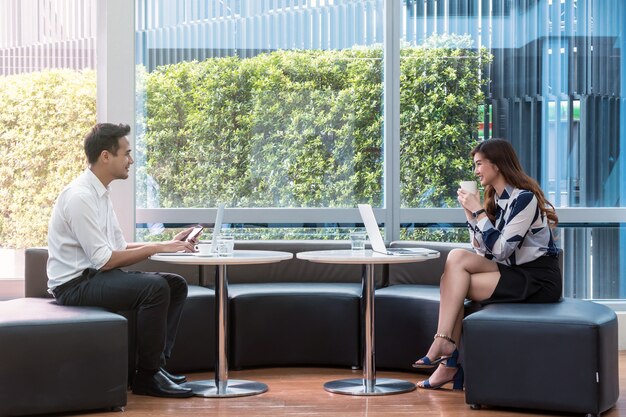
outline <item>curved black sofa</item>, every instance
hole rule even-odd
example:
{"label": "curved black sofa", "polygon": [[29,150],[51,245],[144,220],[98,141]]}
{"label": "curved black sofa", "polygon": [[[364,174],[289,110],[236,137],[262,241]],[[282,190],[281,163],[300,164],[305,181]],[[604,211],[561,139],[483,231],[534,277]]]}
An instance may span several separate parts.
{"label": "curved black sofa", "polygon": [[[363,350],[361,320],[362,266],[315,263],[295,258],[295,253],[314,250],[349,249],[349,242],[315,241],[253,241],[237,243],[237,249],[267,249],[293,252],[294,259],[274,264],[229,269],[230,327],[230,365],[235,369],[269,366],[342,366],[356,368],[361,367]],[[437,321],[438,307],[438,283],[445,260],[436,259],[419,263],[403,264],[403,268],[377,266],[374,271],[377,288],[375,306],[376,313],[375,332],[377,368],[398,369],[415,371],[411,366],[421,349],[429,346]],[[432,247],[442,251],[444,258],[455,245],[433,245],[421,242],[421,246]],[[394,292],[396,282],[411,282],[410,288],[397,287],[400,292]],[[406,303],[402,309],[398,309],[398,297],[405,297]]]}
{"label": "curved black sofa", "polygon": [[[243,241],[236,244],[236,249],[286,251],[294,254],[294,259],[272,264],[234,266],[228,268],[229,322],[228,348],[230,369],[273,366],[342,366],[356,368],[361,366],[362,356],[361,305],[361,266],[313,263],[295,258],[296,253],[314,250],[349,249],[349,242],[323,241]],[[438,282],[444,258],[413,264],[385,268],[378,265],[375,270],[377,291],[376,347],[378,368],[413,370],[410,366],[417,354],[427,348],[434,332],[438,308]],[[169,370],[177,372],[213,370],[215,361],[215,295],[213,289],[215,269],[204,267],[204,276],[200,276],[200,268],[192,265],[177,265],[147,260],[132,267],[137,270],[174,272],[186,277],[190,286],[176,344],[167,365]],[[46,272],[47,248],[28,248],[26,252],[26,297],[48,297]],[[129,345],[132,352],[134,344],[132,315],[120,311],[129,321]],[[442,251],[443,258],[453,246],[434,244],[428,246]],[[397,297],[405,298],[405,307],[398,311]],[[398,317],[408,317],[413,319],[404,322],[406,327],[399,326]],[[132,353],[129,358],[129,370],[135,365]],[[406,288],[394,284],[413,282]],[[398,355],[400,345],[405,353]]]}

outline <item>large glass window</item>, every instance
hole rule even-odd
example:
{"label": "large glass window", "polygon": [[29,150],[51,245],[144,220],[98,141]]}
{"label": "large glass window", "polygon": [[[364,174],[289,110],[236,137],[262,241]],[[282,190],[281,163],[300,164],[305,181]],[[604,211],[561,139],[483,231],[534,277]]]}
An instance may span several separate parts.
{"label": "large glass window", "polygon": [[[539,181],[551,202],[558,208],[581,207],[617,208],[626,206],[623,196],[626,188],[623,156],[619,153],[626,141],[626,133],[619,128],[626,115],[623,104],[624,90],[619,74],[624,74],[624,39],[622,27],[626,17],[623,3],[618,1],[594,2],[587,0],[501,1],[445,1],[418,0],[403,2],[401,43],[438,50],[447,62],[432,72],[445,79],[452,78],[453,86],[437,92],[437,84],[430,81],[422,91],[455,106],[471,99],[473,93],[458,94],[469,84],[458,71],[460,59],[445,48],[451,43],[464,43],[464,58],[479,63],[473,75],[480,78],[483,96],[479,124],[470,118],[446,120],[447,113],[427,120],[428,124],[444,123],[428,135],[437,139],[428,146],[414,146],[415,140],[402,133],[402,173],[430,163],[429,173],[410,182],[402,176],[402,202],[405,207],[449,206],[445,196],[456,187],[444,182],[437,184],[438,175],[447,173],[446,178],[457,179],[458,175],[473,176],[462,160],[477,138],[502,137],[513,143],[527,172]],[[558,229],[558,243],[566,253],[565,294],[585,298],[622,298],[626,293],[626,267],[621,259],[626,251],[623,223],[626,219],[623,210],[589,211],[559,210],[563,227]],[[414,79],[401,79],[402,98],[415,87]],[[463,119],[474,128],[453,131],[453,126],[463,126]],[[412,229],[409,223],[407,237],[421,236]],[[584,222],[595,223],[598,227],[578,227]],[[417,114],[424,112],[424,105],[415,107]],[[407,104],[401,101],[401,106],[414,106],[413,101]],[[427,78],[429,71],[425,70],[420,75]],[[440,104],[437,110],[450,108]]]}
{"label": "large glass window", "polygon": [[[451,118],[446,114],[427,120],[434,125],[442,120],[444,125],[428,133],[441,148],[436,152],[431,152],[432,147],[417,147],[415,152],[404,150],[403,169],[415,170],[411,165],[416,160],[424,160],[436,153],[444,161],[453,163],[448,168],[469,168],[455,161],[477,138],[500,137],[510,140],[516,148],[528,173],[539,180],[556,207],[620,207],[625,205],[619,194],[625,187],[619,157],[620,133],[619,126],[624,114],[618,105],[623,97],[619,74],[623,69],[620,45],[624,45],[621,29],[625,9],[620,1],[592,2],[587,0],[507,1],[447,1],[417,0],[404,2],[402,42],[437,50],[441,56],[430,65],[443,61],[441,67],[431,70],[442,86],[425,81],[423,93],[459,106],[466,100],[477,99],[472,76],[479,79],[482,86],[481,132],[474,118],[457,113]],[[462,56],[453,54],[446,48],[451,44],[459,45],[467,52]],[[458,71],[465,60],[478,63],[465,74]],[[416,86],[414,79],[403,79],[402,90],[413,90]],[[403,195],[410,195],[416,188],[403,181]],[[471,130],[452,131],[455,125],[463,126],[462,122],[472,126]],[[466,149],[445,147],[460,140]],[[411,203],[404,199],[408,207],[416,207],[423,201]],[[427,77],[432,73],[425,69],[419,75]],[[437,167],[435,174],[448,172]],[[436,107],[449,110],[445,103]],[[423,113],[423,105],[414,107]],[[415,106],[412,101],[401,106]],[[415,142],[412,137],[402,142]],[[446,201],[434,205],[446,206]],[[453,85],[444,85],[450,79]]]}
{"label": "large glass window", "polygon": [[0,5],[0,263],[0,298],[23,295],[24,247],[47,245],[47,226],[53,204],[60,190],[84,169],[85,161],[81,138],[96,121],[96,0],[31,1],[13,0],[1,0]]}
{"label": "large glass window", "polygon": [[191,208],[214,207],[221,201],[231,207],[354,207],[356,203],[370,202],[377,206],[382,205],[382,50],[382,1],[293,1],[271,2],[254,0],[192,1],[166,2],[143,0],[137,2],[137,58],[140,118],[137,130],[137,208]]}
{"label": "large glass window", "polygon": [[[343,238],[359,221],[356,203],[372,202],[388,239],[465,240],[463,217],[454,199],[455,181],[472,175],[467,153],[476,141],[500,136],[513,142],[527,171],[538,180],[559,212],[558,244],[565,250],[566,294],[584,298],[626,298],[625,171],[623,153],[626,131],[619,128],[626,118],[624,64],[626,5],[620,0],[388,0],[136,0],[137,106],[136,220],[140,239],[151,223],[173,229],[194,222],[211,222],[217,201],[229,204],[226,221],[248,238]],[[59,189],[85,167],[80,138],[95,121],[95,65],[96,1],[55,1],[0,0],[0,212],[1,278],[21,278],[24,246],[44,245],[48,214]]]}
{"label": "large glass window", "polygon": [[464,219],[455,197],[457,181],[473,177],[469,152],[477,141],[499,136],[512,141],[527,172],[538,180],[559,214],[558,245],[565,250],[566,294],[579,297],[626,298],[626,273],[624,236],[626,180],[622,153],[626,132],[619,127],[626,118],[623,77],[626,73],[622,51],[626,45],[621,23],[626,20],[626,7],[622,1],[560,0],[397,0],[176,1],[137,0],[136,29],[138,112],[137,217],[138,231],[159,221],[170,227],[213,219],[208,210],[222,200],[230,206],[228,223],[247,227],[248,236],[265,237],[254,225],[283,227],[285,237],[318,237],[326,231],[337,239],[358,222],[357,203],[372,202],[388,239],[465,240]]}

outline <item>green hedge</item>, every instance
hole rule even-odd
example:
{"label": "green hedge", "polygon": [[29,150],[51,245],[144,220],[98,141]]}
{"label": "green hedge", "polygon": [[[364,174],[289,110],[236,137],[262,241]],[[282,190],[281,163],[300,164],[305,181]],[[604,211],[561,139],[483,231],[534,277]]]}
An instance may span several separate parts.
{"label": "green hedge", "polygon": [[[482,65],[489,59],[486,50],[476,52],[468,49],[447,47],[448,37],[442,38],[436,37],[431,39],[428,48],[403,48],[401,55],[401,115],[401,166],[402,206],[407,207],[458,207],[457,192],[459,181],[473,178],[470,152],[476,144],[479,119],[479,108],[484,102],[479,74]],[[457,38],[457,44],[464,41]]]}
{"label": "green hedge", "polygon": [[[352,207],[364,201],[379,206],[383,201],[382,50],[377,48],[356,48],[338,51],[278,51],[243,60],[235,57],[210,59],[161,67],[151,73],[137,71],[140,89],[138,108],[146,110],[138,115],[138,141],[136,145],[138,206],[179,207],[208,207],[222,201],[233,207]],[[48,218],[59,191],[85,168],[81,139],[96,120],[95,110],[96,82],[94,71],[56,71],[0,77],[0,202],[0,246],[21,247],[45,244]],[[447,37],[429,39],[429,48],[406,47],[401,49],[401,168],[402,204],[406,207],[456,207],[456,182],[471,175],[469,152],[476,140],[479,107],[483,101],[478,68],[489,59],[486,53],[469,49],[465,38]],[[406,237],[425,238],[422,232],[412,231]]]}
{"label": "green hedge", "polygon": [[[380,206],[383,197],[382,112],[382,49],[356,48],[342,51],[278,51],[244,59],[234,57],[182,63],[162,67],[141,77],[145,82],[145,142],[137,144],[140,151],[145,145],[145,169],[138,171],[138,205],[165,207],[212,207],[222,200],[232,207],[352,207],[365,201]],[[403,48],[401,55],[401,159],[402,205],[408,207],[456,207],[456,183],[471,174],[470,150],[476,142],[479,106],[483,103],[478,65],[488,59],[486,52],[440,45],[436,48]]]}
{"label": "green hedge", "polygon": [[203,62],[186,62],[161,68],[146,76],[146,119],[147,173],[159,186],[159,207],[214,207],[219,200],[231,206],[256,207],[322,207],[353,206],[356,201],[381,201],[381,90],[380,50],[350,50],[345,51],[279,51],[247,59],[230,58],[210,59]]}
{"label": "green hedge", "polygon": [[36,73],[0,77],[0,162],[0,247],[26,247],[46,244],[47,226],[53,204],[62,188],[81,172],[86,165],[81,139],[96,120],[96,77],[94,71],[55,70]]}

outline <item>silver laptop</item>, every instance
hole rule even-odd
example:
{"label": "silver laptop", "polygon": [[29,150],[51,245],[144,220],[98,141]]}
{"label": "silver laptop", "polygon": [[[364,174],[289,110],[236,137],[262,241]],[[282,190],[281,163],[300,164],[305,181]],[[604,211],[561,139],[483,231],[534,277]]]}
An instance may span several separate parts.
{"label": "silver laptop", "polygon": [[388,255],[403,256],[413,256],[417,255],[432,256],[436,257],[439,252],[425,248],[386,248],[381,234],[371,205],[367,204],[359,204],[358,206],[360,214],[368,235],[372,249],[375,252]]}
{"label": "silver laptop", "polygon": [[217,241],[220,234],[222,225],[223,217],[224,213],[225,203],[219,203],[218,208],[214,225],[214,229],[213,233],[211,251],[213,253],[217,253]]}

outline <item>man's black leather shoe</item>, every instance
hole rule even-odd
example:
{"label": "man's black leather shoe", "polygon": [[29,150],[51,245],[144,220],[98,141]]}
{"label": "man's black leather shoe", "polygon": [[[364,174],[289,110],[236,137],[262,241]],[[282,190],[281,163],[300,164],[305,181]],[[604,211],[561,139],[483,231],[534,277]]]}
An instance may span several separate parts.
{"label": "man's black leather shoe", "polygon": [[194,395],[191,389],[182,387],[168,379],[160,370],[153,374],[147,372],[139,371],[135,377],[133,382],[132,393],[139,395],[146,395],[158,397],[181,398],[187,398]]}
{"label": "man's black leather shoe", "polygon": [[183,375],[175,375],[171,374],[163,368],[158,369],[165,375],[168,379],[176,384],[181,384],[187,381],[185,376]]}

